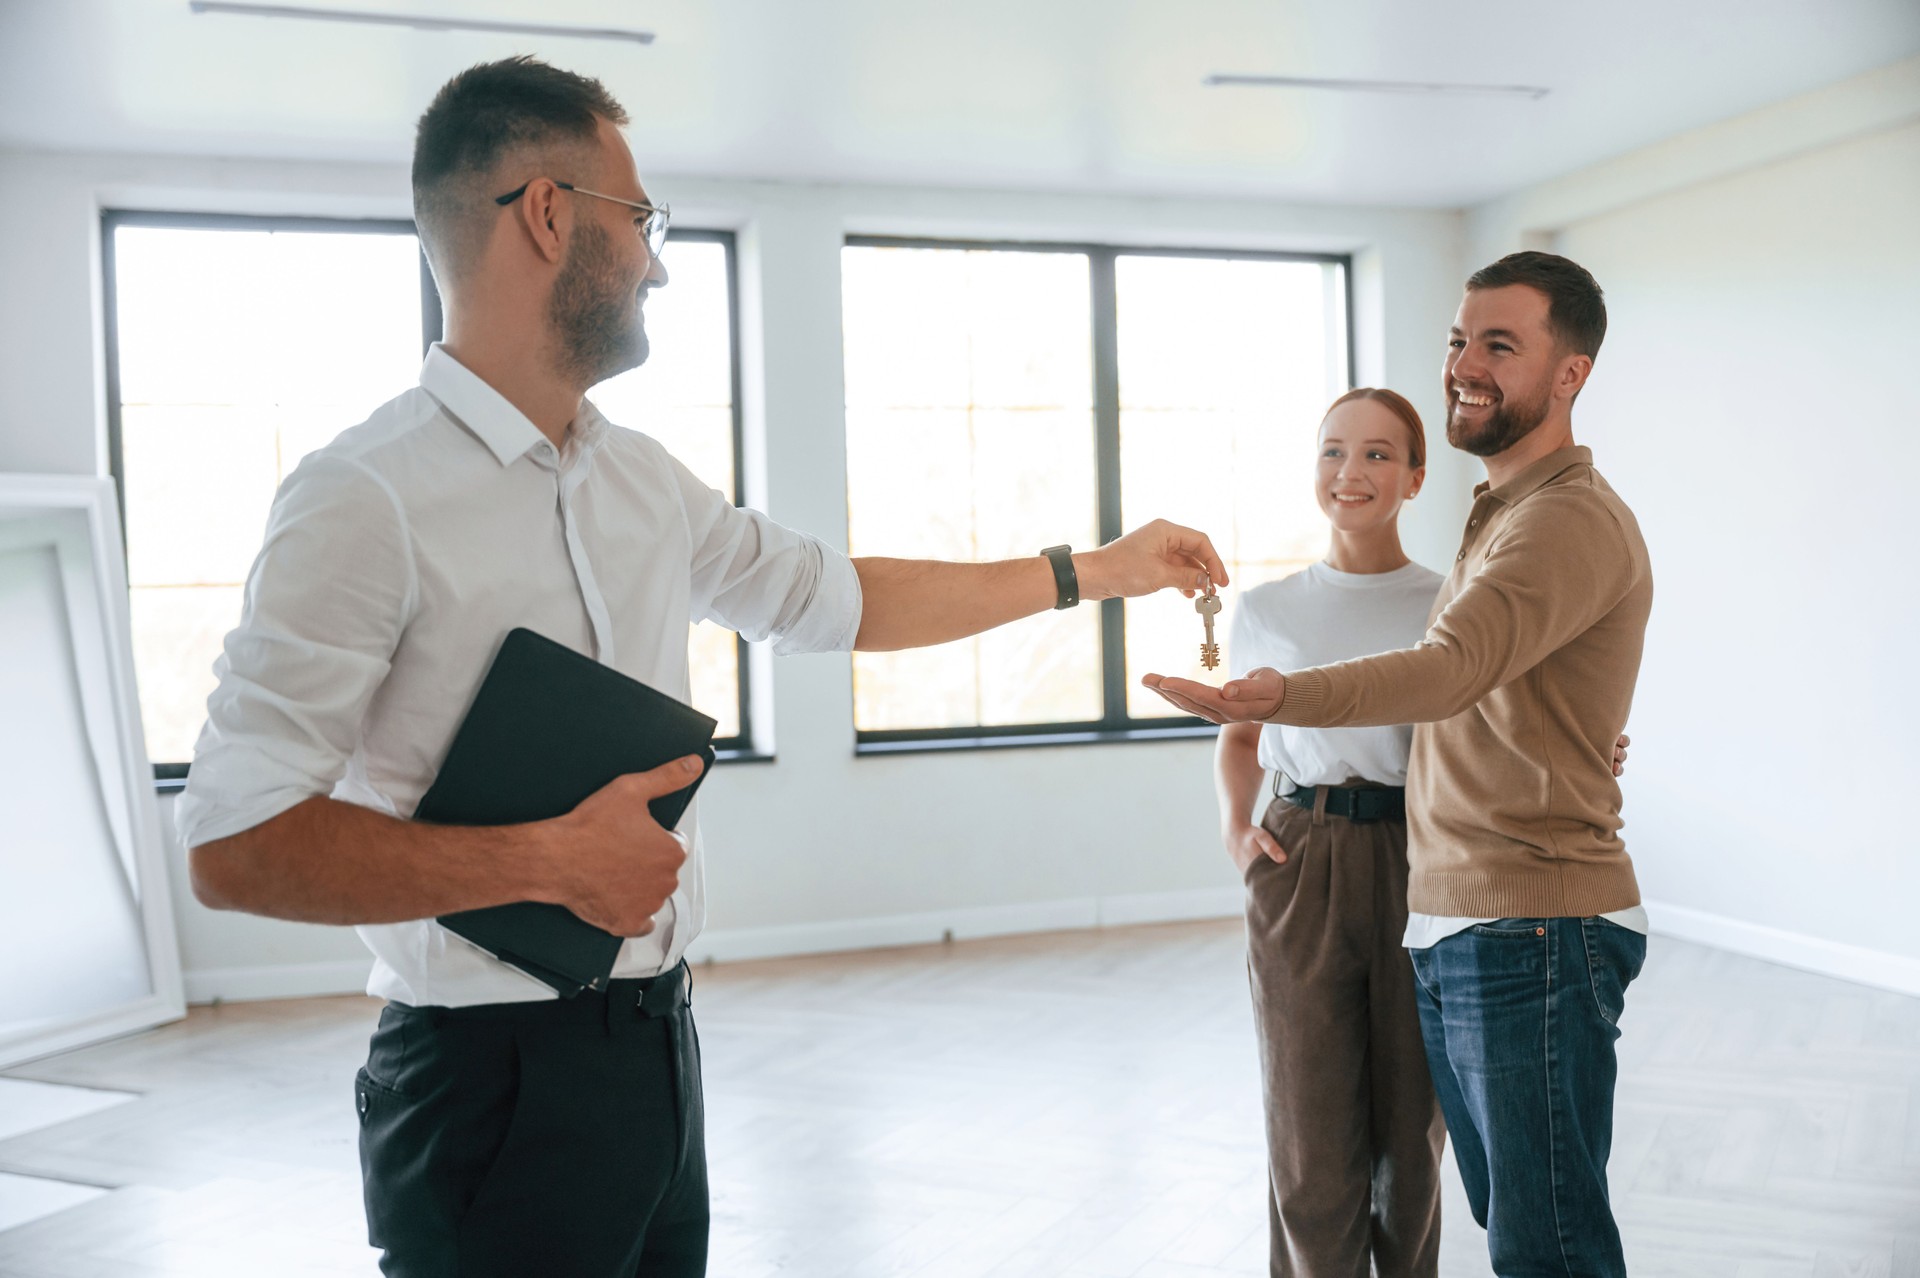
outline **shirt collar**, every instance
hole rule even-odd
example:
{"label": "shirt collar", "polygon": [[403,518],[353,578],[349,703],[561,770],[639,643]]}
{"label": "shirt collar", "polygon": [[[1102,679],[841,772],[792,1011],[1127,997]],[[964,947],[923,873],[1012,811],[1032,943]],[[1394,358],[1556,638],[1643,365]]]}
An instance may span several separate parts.
{"label": "shirt collar", "polygon": [[1564,471],[1578,465],[1592,466],[1592,451],[1584,446],[1569,446],[1545,455],[1497,488],[1484,481],[1473,490],[1476,498],[1488,494],[1505,505],[1512,505],[1538,490]]}
{"label": "shirt collar", "polygon": [[429,348],[418,383],[453,416],[488,447],[502,466],[508,466],[546,439],[542,432],[500,393],[435,343]]}
{"label": "shirt collar", "polygon": [[589,455],[598,450],[612,426],[591,401],[582,398],[580,410],[570,427],[571,439],[584,455]]}

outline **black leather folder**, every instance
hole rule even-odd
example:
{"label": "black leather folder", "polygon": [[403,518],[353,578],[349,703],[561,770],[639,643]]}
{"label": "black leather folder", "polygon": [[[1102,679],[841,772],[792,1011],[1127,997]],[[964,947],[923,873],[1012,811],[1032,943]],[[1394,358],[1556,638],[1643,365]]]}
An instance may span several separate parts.
{"label": "black leather folder", "polygon": [[[676,826],[715,759],[711,743],[718,722],[673,698],[532,631],[518,627],[507,634],[434,781],[414,812],[416,821],[458,825],[518,824],[562,816],[621,774],[646,771],[686,755],[701,754],[706,762],[699,777],[686,788],[652,800],[648,809],[666,829]],[[589,924],[559,905],[526,902],[440,916],[439,923],[481,949],[570,997],[589,987],[605,986],[623,939]]]}

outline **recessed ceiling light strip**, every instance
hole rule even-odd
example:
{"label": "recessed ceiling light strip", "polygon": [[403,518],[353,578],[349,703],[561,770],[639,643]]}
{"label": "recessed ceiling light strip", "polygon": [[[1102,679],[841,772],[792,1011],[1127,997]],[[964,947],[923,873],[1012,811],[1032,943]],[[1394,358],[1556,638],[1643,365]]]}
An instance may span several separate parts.
{"label": "recessed ceiling light strip", "polygon": [[1336,79],[1267,75],[1213,74],[1204,79],[1205,86],[1235,86],[1276,87],[1403,94],[1494,96],[1519,96],[1537,100],[1551,91],[1544,87],[1515,85],[1480,85],[1380,80]]}
{"label": "recessed ceiling light strip", "polygon": [[615,28],[596,28],[425,15],[247,3],[230,3],[225,0],[190,0],[189,8],[196,14],[214,13],[245,16],[290,18],[404,27],[432,31],[449,30],[626,41],[649,46],[655,39],[653,32]]}

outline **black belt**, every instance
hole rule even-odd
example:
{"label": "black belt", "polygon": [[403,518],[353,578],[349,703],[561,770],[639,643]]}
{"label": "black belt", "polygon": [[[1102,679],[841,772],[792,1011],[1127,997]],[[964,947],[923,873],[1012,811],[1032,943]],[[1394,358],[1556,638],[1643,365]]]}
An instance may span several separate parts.
{"label": "black belt", "polygon": [[1364,823],[1384,820],[1405,821],[1405,791],[1403,787],[1370,787],[1310,786],[1296,788],[1279,796],[1296,806],[1311,810],[1315,808],[1318,791],[1324,791],[1326,796],[1325,811],[1356,823]]}
{"label": "black belt", "polygon": [[607,981],[605,996],[609,1004],[616,1007],[632,1007],[642,1016],[656,1017],[670,1013],[691,1002],[691,974],[687,964],[683,961],[670,971],[648,978],[618,978]]}

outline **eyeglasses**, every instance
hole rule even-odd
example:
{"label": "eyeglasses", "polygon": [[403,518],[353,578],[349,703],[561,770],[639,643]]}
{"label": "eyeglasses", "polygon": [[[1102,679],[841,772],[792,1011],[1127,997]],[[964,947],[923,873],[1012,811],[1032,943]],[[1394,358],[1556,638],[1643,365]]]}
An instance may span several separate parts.
{"label": "eyeglasses", "polygon": [[[641,227],[641,234],[651,255],[657,258],[664,243],[671,214],[670,208],[667,204],[655,205],[633,201],[584,188],[562,181],[555,181],[554,185],[562,189],[623,205],[648,215]],[[534,178],[514,190],[495,198],[496,204],[503,206],[510,204],[524,194]]]}

